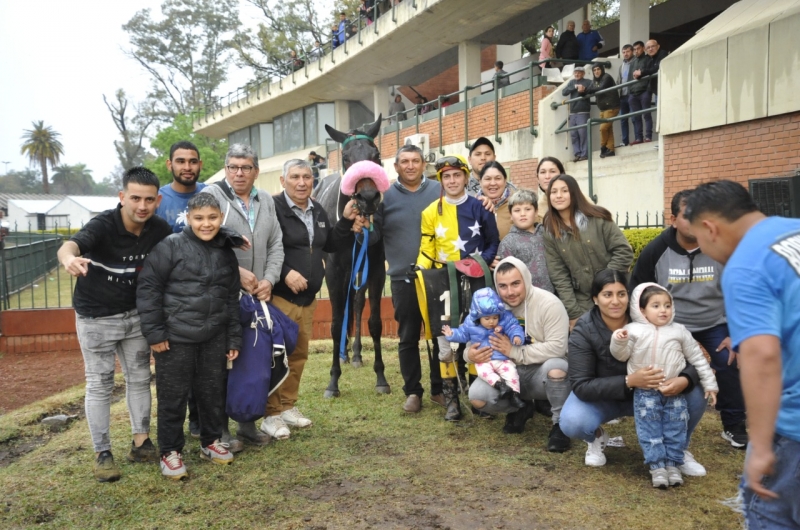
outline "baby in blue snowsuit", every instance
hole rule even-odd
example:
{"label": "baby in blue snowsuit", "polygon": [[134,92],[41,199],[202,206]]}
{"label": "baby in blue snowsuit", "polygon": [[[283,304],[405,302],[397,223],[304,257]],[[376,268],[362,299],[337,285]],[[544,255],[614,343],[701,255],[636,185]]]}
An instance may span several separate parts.
{"label": "baby in blue snowsuit", "polygon": [[[512,312],[506,309],[501,299],[493,289],[487,287],[476,291],[473,295],[469,314],[462,325],[455,329],[445,325],[442,329],[443,333],[451,342],[464,343],[478,343],[480,347],[490,347],[489,337],[496,333],[502,333],[508,336],[514,345],[520,346],[524,343],[525,333]],[[499,397],[511,399],[515,406],[522,407],[524,403],[519,396],[520,388],[519,378],[515,363],[501,352],[494,349],[491,360],[487,363],[476,363],[475,366],[479,377],[501,392]]]}

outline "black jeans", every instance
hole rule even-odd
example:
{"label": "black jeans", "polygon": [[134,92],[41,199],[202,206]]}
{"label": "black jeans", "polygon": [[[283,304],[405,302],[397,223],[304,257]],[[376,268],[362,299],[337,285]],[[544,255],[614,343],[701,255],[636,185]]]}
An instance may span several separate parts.
{"label": "black jeans", "polygon": [[[419,309],[415,283],[402,280],[391,280],[392,299],[395,319],[398,323],[399,348],[398,352],[401,372],[404,382],[403,390],[406,396],[415,395],[422,396],[424,391],[421,382],[421,368],[419,342],[422,323],[422,316]],[[431,389],[431,395],[442,394],[442,380],[439,366],[437,341],[433,340],[433,354],[429,356]]]}
{"label": "black jeans", "polygon": [[719,390],[716,407],[720,414],[721,420],[725,428],[735,426],[745,421],[746,417],[744,400],[741,386],[739,369],[736,360],[731,365],[727,364],[729,353],[727,348],[719,352],[715,351],[719,345],[729,334],[727,324],[721,324],[706,330],[693,332],[692,336],[705,348],[711,359],[710,365],[714,370]]}
{"label": "black jeans", "polygon": [[170,349],[164,352],[154,354],[156,371],[158,425],[157,432],[159,449],[162,455],[172,451],[182,452],[185,442],[183,426],[185,419],[190,388],[194,390],[193,394],[198,406],[201,431],[201,445],[205,447],[221,437],[222,433],[225,401],[226,350],[227,341],[225,333],[221,333],[205,343],[170,343]]}

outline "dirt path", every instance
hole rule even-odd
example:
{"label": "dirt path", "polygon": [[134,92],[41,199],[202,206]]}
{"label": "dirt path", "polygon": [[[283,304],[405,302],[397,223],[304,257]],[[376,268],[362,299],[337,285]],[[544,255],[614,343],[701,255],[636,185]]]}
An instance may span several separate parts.
{"label": "dirt path", "polygon": [[84,370],[83,361],[80,351],[64,351],[55,353],[45,353],[5,354],[0,357],[0,414],[2,414],[69,388],[84,381]]}

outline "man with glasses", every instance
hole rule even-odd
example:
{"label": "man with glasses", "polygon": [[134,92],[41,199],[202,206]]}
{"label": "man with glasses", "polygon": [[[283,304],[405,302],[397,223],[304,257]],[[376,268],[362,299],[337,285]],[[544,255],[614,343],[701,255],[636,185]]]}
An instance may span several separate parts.
{"label": "man with glasses", "polygon": [[[284,259],[282,232],[277,219],[273,198],[266,192],[255,188],[254,183],[259,173],[257,156],[251,147],[241,144],[233,144],[228,150],[225,163],[225,179],[205,188],[203,193],[210,193],[219,201],[223,215],[223,224],[248,238],[252,246],[249,250],[234,249],[238,259],[241,286],[259,300],[268,301],[271,297],[273,286],[279,281]],[[271,437],[255,429],[255,422],[238,423],[237,440],[227,430],[227,419],[221,442],[230,444],[231,452],[237,452],[243,449],[241,442],[259,446],[268,444]]]}

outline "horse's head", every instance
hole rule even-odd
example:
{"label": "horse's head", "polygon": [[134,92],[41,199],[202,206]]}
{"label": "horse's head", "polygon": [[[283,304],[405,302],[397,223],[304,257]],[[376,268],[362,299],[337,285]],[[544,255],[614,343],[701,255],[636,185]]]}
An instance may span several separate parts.
{"label": "horse's head", "polygon": [[376,212],[381,200],[381,194],[389,189],[388,177],[382,167],[370,161],[361,161],[353,164],[346,172],[342,180],[341,190],[343,194],[349,196],[356,201],[359,213],[364,216],[371,216]]}
{"label": "horse's head", "polygon": [[326,124],[325,127],[329,135],[333,140],[342,144],[342,162],[346,171],[353,164],[357,162],[369,160],[381,166],[380,152],[374,143],[374,139],[380,128],[382,117],[380,114],[378,119],[364,130],[354,129],[346,133],[337,130]]}

